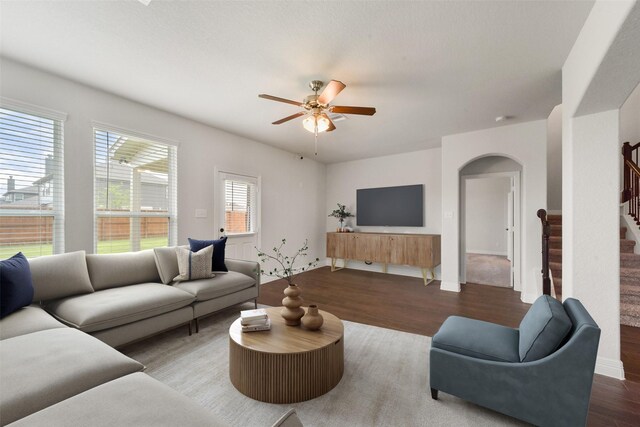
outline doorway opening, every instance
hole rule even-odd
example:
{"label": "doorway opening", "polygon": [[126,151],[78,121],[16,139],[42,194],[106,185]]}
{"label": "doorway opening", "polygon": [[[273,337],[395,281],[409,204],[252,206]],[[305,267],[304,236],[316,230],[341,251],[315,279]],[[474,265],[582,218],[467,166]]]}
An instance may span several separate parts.
{"label": "doorway opening", "polygon": [[460,223],[461,250],[460,263],[460,282],[511,288],[517,291],[521,290],[520,269],[520,164],[505,157],[491,156],[474,161],[461,170],[460,177],[461,212]]}

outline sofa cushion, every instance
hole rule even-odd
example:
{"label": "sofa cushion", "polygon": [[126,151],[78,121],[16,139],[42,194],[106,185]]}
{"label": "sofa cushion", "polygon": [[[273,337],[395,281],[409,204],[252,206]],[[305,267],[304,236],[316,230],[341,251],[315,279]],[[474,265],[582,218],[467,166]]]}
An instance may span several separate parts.
{"label": "sofa cushion", "polygon": [[228,270],[225,264],[225,252],[227,237],[225,236],[220,239],[216,240],[206,240],[188,239],[190,246],[191,251],[198,251],[209,245],[213,245],[214,249],[212,257],[212,267],[214,272],[227,272]]}
{"label": "sofa cushion", "polygon": [[[179,270],[176,251],[176,247],[160,247],[153,249],[156,266],[162,283],[165,284],[170,284],[179,273]],[[179,247],[188,249],[189,245],[179,246]]]}
{"label": "sofa cushion", "polygon": [[519,338],[518,330],[487,322],[455,316],[449,316],[432,339],[432,347],[480,359],[504,362],[519,362],[518,346]]}
{"label": "sofa cushion", "polygon": [[557,300],[548,295],[543,295],[536,300],[527,313],[521,322],[519,328],[520,335],[519,346],[519,353],[520,361],[525,362],[534,361],[545,357],[553,352],[559,347],[570,330],[572,326],[571,320],[565,311],[561,303]]}
{"label": "sofa cushion", "polygon": [[208,279],[203,279],[185,282],[178,282],[173,286],[187,292],[195,297],[197,301],[202,301],[211,299],[236,292],[250,287],[255,284],[255,279],[238,272],[229,271],[225,273],[216,273],[215,277]]}
{"label": "sofa cushion", "polygon": [[217,417],[190,399],[143,373],[134,373],[103,384],[56,404],[16,422],[13,426],[50,427],[79,427],[89,425],[93,427],[131,426],[210,426],[215,427],[224,425]]}
{"label": "sofa cushion", "polygon": [[34,292],[29,264],[25,256],[21,252],[8,259],[0,261],[0,319],[22,308],[31,304]]}
{"label": "sofa cushion", "polygon": [[97,331],[126,324],[172,311],[188,305],[195,299],[191,294],[172,287],[156,283],[146,283],[102,290],[93,293],[64,299],[51,302],[46,305],[46,309],[63,322],[86,332]]}
{"label": "sofa cushion", "polygon": [[58,328],[67,328],[61,323],[40,307],[36,305],[32,305],[20,309],[8,316],[4,318],[0,321],[0,340],[2,340],[43,330]]}
{"label": "sofa cushion", "polygon": [[0,348],[0,407],[3,424],[7,424],[50,406],[91,388],[112,380],[144,369],[143,365],[115,350],[97,339],[79,331],[69,328],[61,328],[42,331],[3,340]]}
{"label": "sofa cushion", "polygon": [[144,251],[113,254],[87,254],[86,259],[90,279],[94,290],[99,290],[141,283],[156,282],[160,282],[160,278],[155,262],[153,250],[149,249]]}
{"label": "sofa cushion", "polygon": [[94,291],[89,278],[85,256],[85,251],[78,251],[69,253],[54,255],[37,257],[29,260],[30,267],[34,289],[34,296],[33,301],[44,301],[76,295],[89,293]]}
{"label": "sofa cushion", "polygon": [[180,274],[173,279],[176,281],[187,281],[214,277],[212,270],[212,262],[213,246],[211,245],[196,252],[194,252],[187,248],[176,247],[176,252]]}

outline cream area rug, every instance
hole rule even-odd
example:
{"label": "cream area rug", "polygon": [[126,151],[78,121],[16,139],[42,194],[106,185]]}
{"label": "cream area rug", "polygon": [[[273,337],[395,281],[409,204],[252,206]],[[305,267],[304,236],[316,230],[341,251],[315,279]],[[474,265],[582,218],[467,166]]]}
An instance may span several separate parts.
{"label": "cream area rug", "polygon": [[523,425],[516,420],[466,402],[441,392],[439,401],[431,400],[429,388],[429,337],[345,321],[345,371],[341,382],[327,394],[308,401],[284,405],[263,403],[249,398],[237,391],[228,378],[228,328],[239,315],[239,310],[252,308],[253,304],[235,307],[200,321],[200,332],[189,337],[184,327],[123,348],[122,352],[147,366],[146,373],[194,400],[232,426],[250,427],[255,426],[270,426],[290,407],[295,408],[305,427],[324,426],[482,426]]}

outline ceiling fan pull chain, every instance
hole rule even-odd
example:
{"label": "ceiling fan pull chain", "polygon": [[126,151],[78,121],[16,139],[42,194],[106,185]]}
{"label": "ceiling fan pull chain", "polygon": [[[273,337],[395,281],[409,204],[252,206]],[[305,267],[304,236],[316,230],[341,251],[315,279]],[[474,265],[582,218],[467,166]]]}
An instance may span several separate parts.
{"label": "ceiling fan pull chain", "polygon": [[318,135],[317,128],[316,126],[315,137],[315,154],[317,157],[318,147],[317,149],[318,145]]}

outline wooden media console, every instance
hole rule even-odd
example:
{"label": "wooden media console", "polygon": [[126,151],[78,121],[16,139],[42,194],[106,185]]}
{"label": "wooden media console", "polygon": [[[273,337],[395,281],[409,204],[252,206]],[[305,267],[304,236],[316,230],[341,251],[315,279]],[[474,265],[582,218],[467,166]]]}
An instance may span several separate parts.
{"label": "wooden media console", "polygon": [[[421,268],[423,278],[426,285],[435,279],[435,267],[441,263],[441,236],[430,234],[410,234],[368,233],[361,232],[353,233],[328,232],[327,237],[327,257],[331,258],[331,271],[336,271],[346,267],[349,260],[354,260],[379,263],[383,264],[383,272],[387,273],[387,264],[415,266]],[[343,267],[337,267],[335,262],[339,259],[344,259]],[[427,277],[429,271],[432,278]]]}

